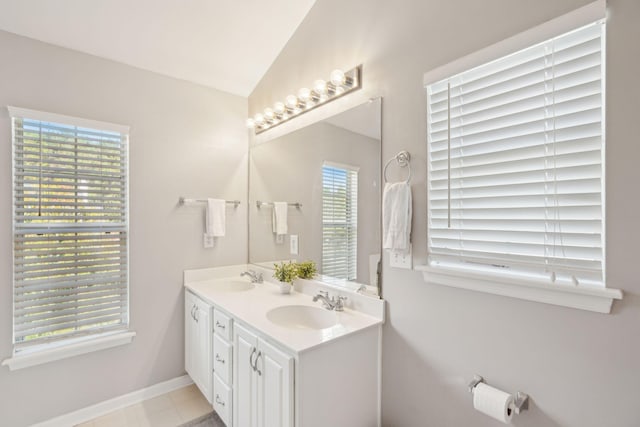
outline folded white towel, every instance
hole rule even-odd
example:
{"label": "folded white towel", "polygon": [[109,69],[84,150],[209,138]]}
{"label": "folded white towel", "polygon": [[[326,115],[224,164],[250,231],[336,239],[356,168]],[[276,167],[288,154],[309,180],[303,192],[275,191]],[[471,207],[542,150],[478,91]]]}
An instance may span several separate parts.
{"label": "folded white towel", "polygon": [[221,199],[212,199],[207,199],[206,216],[206,228],[205,233],[210,236],[215,237],[221,237],[225,236],[226,222],[226,201]]}
{"label": "folded white towel", "polygon": [[400,182],[396,183],[386,183],[383,193],[382,213],[383,227],[383,248],[406,253],[410,247],[410,239],[412,216],[412,199],[411,188],[409,184],[405,182]]}
{"label": "folded white towel", "polygon": [[273,232],[277,235],[286,235],[288,231],[287,221],[288,209],[288,202],[273,202],[274,208],[273,206],[272,221]]}

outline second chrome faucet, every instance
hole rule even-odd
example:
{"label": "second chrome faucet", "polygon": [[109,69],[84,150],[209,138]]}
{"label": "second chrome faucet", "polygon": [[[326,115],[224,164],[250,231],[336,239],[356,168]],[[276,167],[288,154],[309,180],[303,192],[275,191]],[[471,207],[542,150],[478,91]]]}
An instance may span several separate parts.
{"label": "second chrome faucet", "polygon": [[242,277],[246,275],[250,277],[251,283],[263,283],[263,274],[257,272],[253,270],[249,270],[240,274],[241,278]]}

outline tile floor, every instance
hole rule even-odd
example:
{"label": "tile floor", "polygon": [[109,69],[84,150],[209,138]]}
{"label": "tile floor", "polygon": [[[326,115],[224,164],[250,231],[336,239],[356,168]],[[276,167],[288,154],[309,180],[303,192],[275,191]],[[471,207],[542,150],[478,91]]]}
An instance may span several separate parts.
{"label": "tile floor", "polygon": [[191,385],[119,410],[107,414],[87,422],[78,425],[77,427],[175,427],[200,417],[214,410],[202,395],[196,386]]}

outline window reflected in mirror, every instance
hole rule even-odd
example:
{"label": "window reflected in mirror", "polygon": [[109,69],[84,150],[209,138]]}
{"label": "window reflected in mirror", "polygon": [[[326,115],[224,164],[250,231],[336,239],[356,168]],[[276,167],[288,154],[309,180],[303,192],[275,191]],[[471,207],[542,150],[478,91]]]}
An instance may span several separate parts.
{"label": "window reflected in mirror", "polygon": [[358,167],[334,164],[329,162],[324,162],[322,169],[323,188],[322,205],[322,259],[321,270],[322,274],[345,280],[353,281],[357,279],[357,240],[358,233],[357,228],[358,209]]}

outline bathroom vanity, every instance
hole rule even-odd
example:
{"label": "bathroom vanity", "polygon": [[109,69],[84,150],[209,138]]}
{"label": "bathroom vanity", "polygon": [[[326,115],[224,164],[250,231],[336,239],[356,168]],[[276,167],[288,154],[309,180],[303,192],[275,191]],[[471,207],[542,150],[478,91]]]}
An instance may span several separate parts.
{"label": "bathroom vanity", "polygon": [[[281,294],[277,285],[269,282],[251,283],[250,279],[240,277],[241,272],[258,267],[242,265],[222,268],[185,271],[185,366],[188,373],[228,427],[261,427],[380,426],[380,339],[385,305],[382,300],[327,286],[315,281],[299,280],[291,294]],[[346,296],[344,311],[328,310],[321,301],[313,302],[313,296],[326,289],[333,297]],[[270,275],[269,270],[263,270],[264,277]]]}

